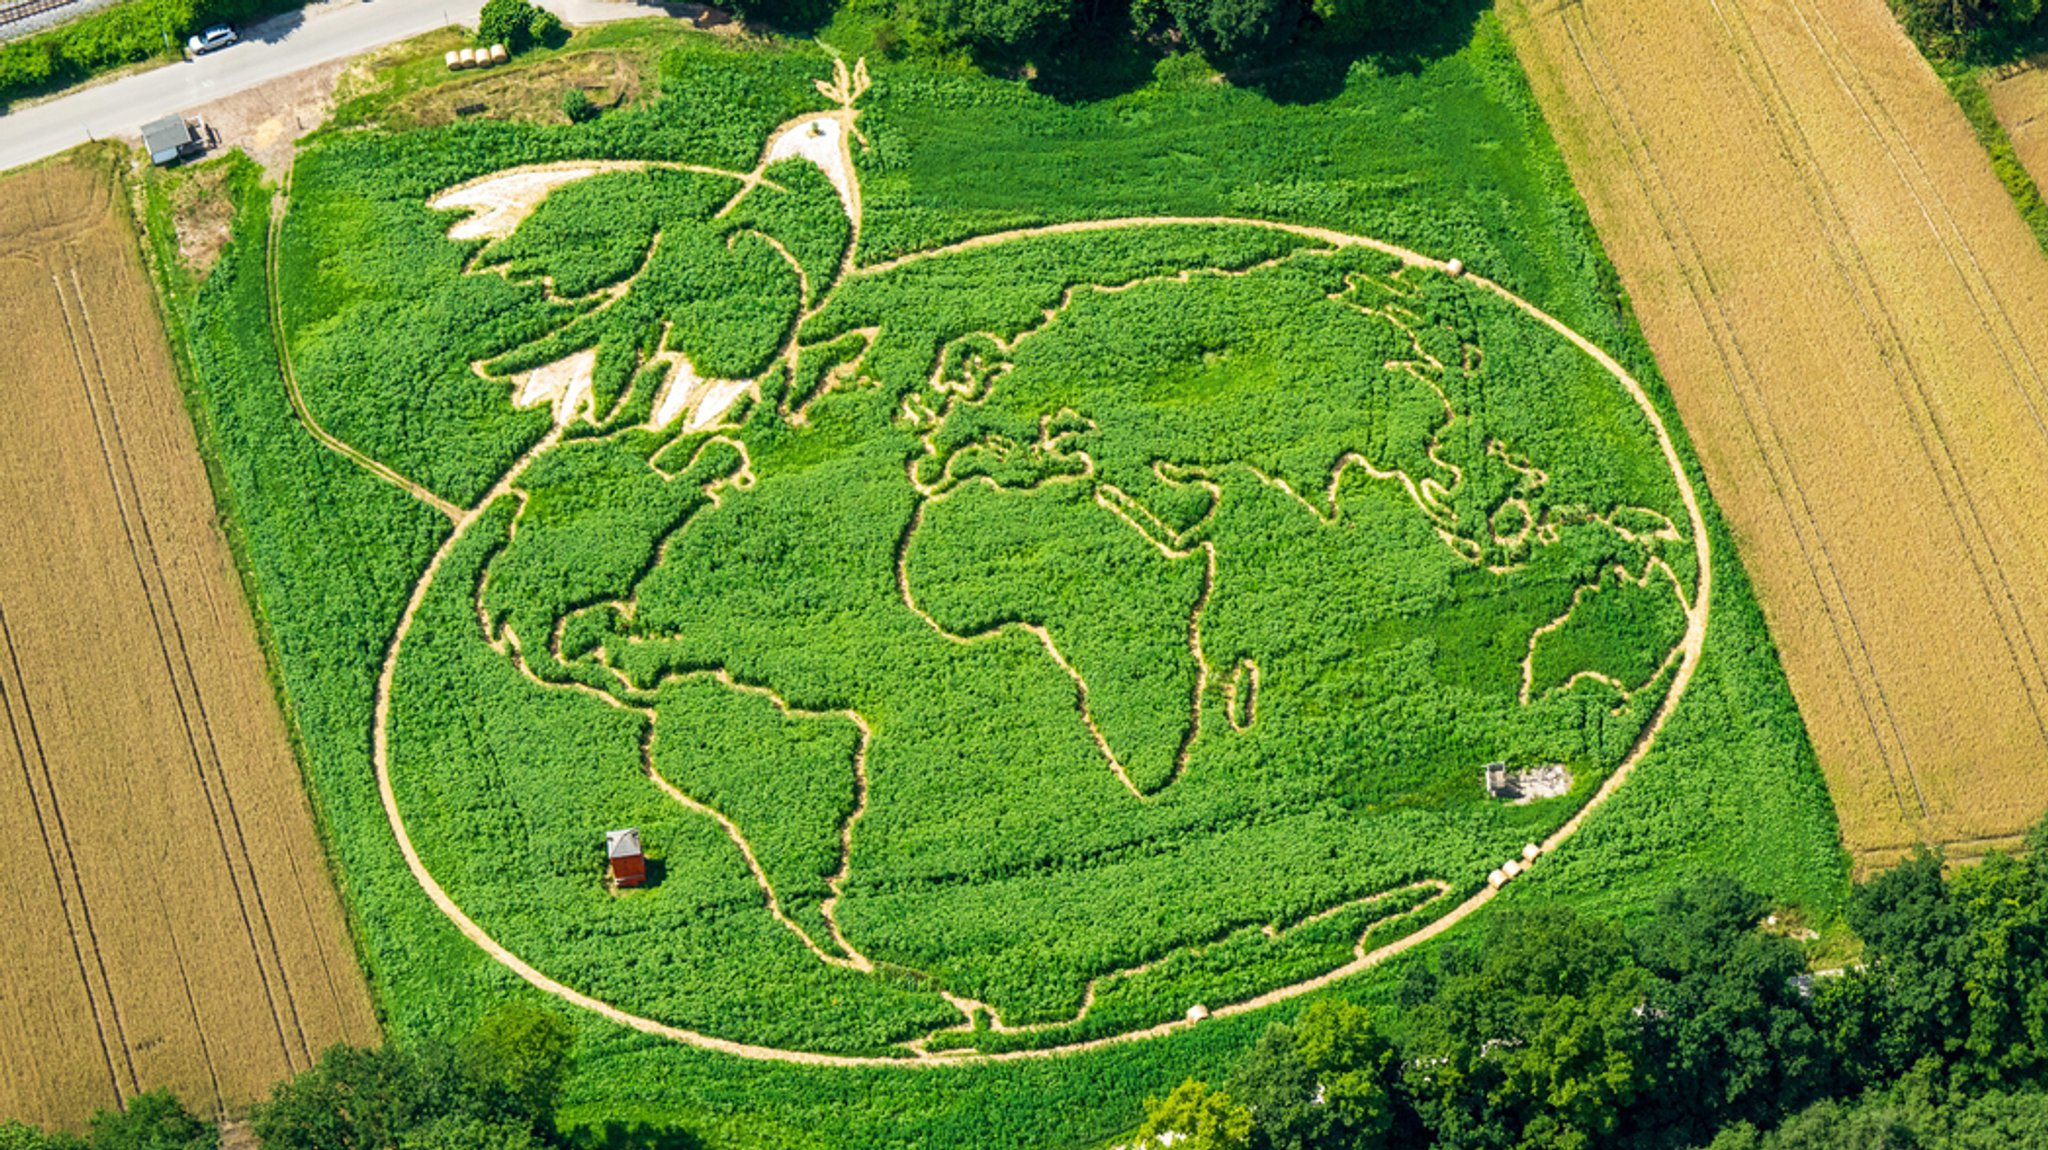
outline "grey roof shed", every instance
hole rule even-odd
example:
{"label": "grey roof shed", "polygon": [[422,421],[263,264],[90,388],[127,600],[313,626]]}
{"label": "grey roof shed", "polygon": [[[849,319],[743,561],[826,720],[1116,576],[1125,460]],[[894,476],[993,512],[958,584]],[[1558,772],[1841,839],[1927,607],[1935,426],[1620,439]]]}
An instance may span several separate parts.
{"label": "grey roof shed", "polygon": [[143,142],[153,164],[166,165],[204,149],[193,126],[180,115],[171,115],[145,125],[142,130]]}

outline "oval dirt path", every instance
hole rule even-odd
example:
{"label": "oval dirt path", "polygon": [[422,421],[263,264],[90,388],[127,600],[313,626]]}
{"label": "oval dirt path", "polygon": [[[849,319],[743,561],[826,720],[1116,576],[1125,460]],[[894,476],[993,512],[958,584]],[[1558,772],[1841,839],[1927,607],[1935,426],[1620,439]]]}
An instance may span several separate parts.
{"label": "oval dirt path", "polygon": [[[627,1012],[556,981],[502,945],[461,909],[425,866],[411,840],[391,782],[389,750],[390,699],[399,653],[438,571],[468,530],[496,500],[508,492],[529,463],[561,438],[559,425],[510,469],[477,504],[463,512],[413,589],[384,659],[376,688],[372,761],[384,809],[409,870],[443,915],[491,958],[535,988],[634,1030],[691,1046],[744,1058],[814,1066],[923,1068],[1055,1058],[1164,1036],[1198,1025],[1186,1019],[1066,1045],[1003,1052],[898,1057],[833,1055],[745,1043],[674,1026]],[[1491,280],[1465,271],[1457,277],[1496,295],[1572,343],[1614,377],[1649,422],[1686,510],[1698,561],[1695,596],[1687,609],[1687,626],[1670,690],[1626,757],[1584,806],[1542,843],[1545,854],[1557,849],[1624,785],[1648,751],[1692,679],[1702,654],[1710,606],[1712,566],[1703,511],[1668,429],[1643,387],[1612,357],[1543,310]],[[1448,263],[1376,240],[1313,227],[1225,217],[1141,217],[1079,222],[995,233],[855,270],[853,276],[876,274],[924,259],[1034,236],[1168,226],[1241,226],[1289,232],[1339,248],[1364,247],[1399,258],[1406,266],[1453,275]],[[1213,1019],[1241,1015],[1309,994],[1372,967],[1441,935],[1492,901],[1499,891],[1489,887],[1480,890],[1426,927],[1317,976],[1211,1010]]]}

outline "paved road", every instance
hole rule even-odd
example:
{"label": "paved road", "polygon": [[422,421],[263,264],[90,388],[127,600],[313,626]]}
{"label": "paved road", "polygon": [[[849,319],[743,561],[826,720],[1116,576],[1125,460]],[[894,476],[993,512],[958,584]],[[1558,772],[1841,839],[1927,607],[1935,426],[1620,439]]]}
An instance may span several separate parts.
{"label": "paved road", "polygon": [[[245,29],[246,41],[206,57],[138,73],[0,116],[0,172],[65,150],[92,138],[137,137],[141,124],[170,113],[183,111],[319,64],[351,56],[452,23],[474,24],[484,0],[331,0],[300,14],[288,15]],[[653,0],[541,0],[570,23],[587,24],[663,13],[663,6]]]}

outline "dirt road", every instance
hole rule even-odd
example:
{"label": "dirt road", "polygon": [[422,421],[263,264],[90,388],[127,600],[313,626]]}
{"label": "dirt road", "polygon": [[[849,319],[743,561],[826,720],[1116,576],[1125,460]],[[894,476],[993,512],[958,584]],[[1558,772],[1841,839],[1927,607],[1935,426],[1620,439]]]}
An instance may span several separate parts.
{"label": "dirt road", "polygon": [[214,526],[214,507],[125,209],[109,169],[85,161],[21,173],[0,184],[0,301],[7,308],[9,339],[0,342],[0,379],[8,382],[8,432],[0,443],[0,775],[0,1052],[0,1115],[68,1125],[150,1087],[169,1086],[198,1111],[249,1102],[335,1041],[375,1041],[375,1022],[227,547]]}
{"label": "dirt road", "polygon": [[[118,77],[0,115],[0,171],[61,152],[93,138],[139,138],[140,125],[165,115],[194,109],[279,78],[453,24],[474,26],[484,0],[376,0],[332,0],[246,28],[242,42],[210,55]],[[654,0],[542,0],[542,4],[576,26],[675,13],[687,8]]]}
{"label": "dirt road", "polygon": [[2012,206],[1959,109],[1879,0],[1502,0],[1501,11],[1602,238],[1620,271],[1754,581],[1841,815],[1845,840],[1865,864],[1885,861],[1917,839],[1953,843],[1961,854],[2013,839],[2048,808],[2048,350],[2048,264]]}

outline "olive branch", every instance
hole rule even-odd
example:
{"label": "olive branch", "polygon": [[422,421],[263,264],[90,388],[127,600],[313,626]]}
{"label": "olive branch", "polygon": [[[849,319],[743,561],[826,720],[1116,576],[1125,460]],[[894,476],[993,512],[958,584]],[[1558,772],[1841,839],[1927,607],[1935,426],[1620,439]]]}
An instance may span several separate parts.
{"label": "olive branch", "polygon": [[857,60],[850,72],[843,58],[834,58],[834,77],[833,81],[817,80],[813,82],[821,94],[841,107],[848,109],[867,91],[871,83],[864,57]]}

